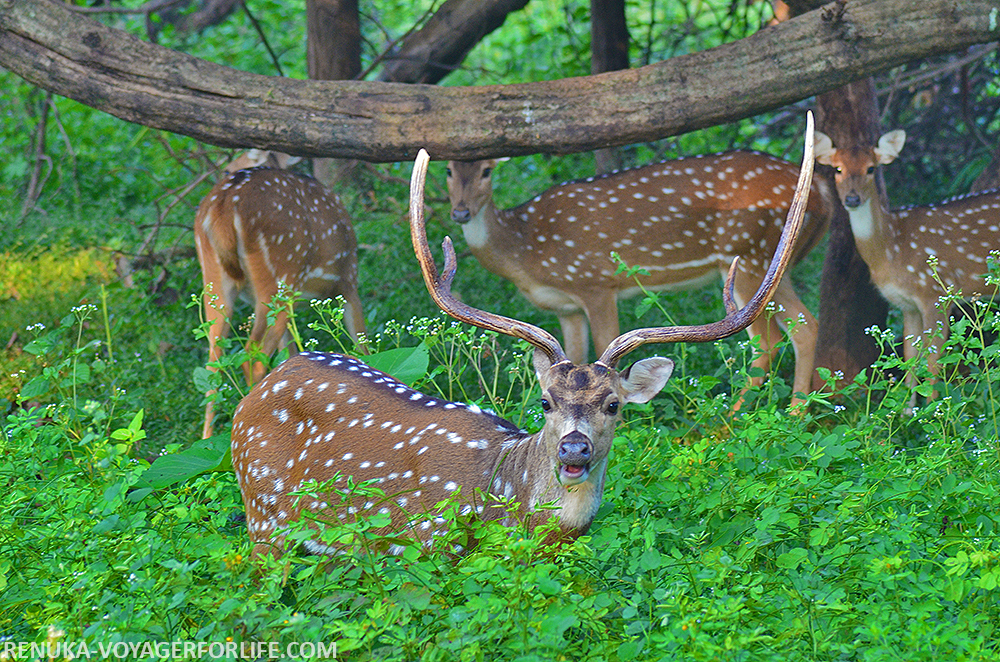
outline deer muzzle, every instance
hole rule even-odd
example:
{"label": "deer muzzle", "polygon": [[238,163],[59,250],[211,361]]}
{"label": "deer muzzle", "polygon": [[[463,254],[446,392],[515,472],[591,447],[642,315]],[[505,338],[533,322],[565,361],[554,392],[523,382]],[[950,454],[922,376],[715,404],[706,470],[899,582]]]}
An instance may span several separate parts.
{"label": "deer muzzle", "polygon": [[585,435],[577,431],[573,431],[563,437],[558,445],[559,477],[560,483],[565,486],[574,485],[586,481],[589,475],[593,447],[590,439]]}
{"label": "deer muzzle", "polygon": [[471,215],[470,211],[467,207],[461,206],[453,209],[451,215],[452,220],[462,224],[468,223],[471,219]]}
{"label": "deer muzzle", "polygon": [[856,191],[851,191],[844,199],[844,206],[849,209],[854,209],[860,206],[861,202],[860,196]]}

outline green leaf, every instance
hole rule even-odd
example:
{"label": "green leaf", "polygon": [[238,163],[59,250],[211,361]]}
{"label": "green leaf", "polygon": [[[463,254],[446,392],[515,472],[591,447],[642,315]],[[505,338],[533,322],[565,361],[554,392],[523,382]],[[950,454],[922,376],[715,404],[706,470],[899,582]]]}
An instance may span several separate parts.
{"label": "green leaf", "polygon": [[945,585],[944,594],[945,599],[957,602],[961,601],[966,594],[966,582],[960,577],[954,577]]}
{"label": "green leaf", "polygon": [[651,308],[655,301],[654,298],[647,296],[648,297],[643,297],[635,307],[634,315],[636,318],[640,318]]}
{"label": "green leaf", "polygon": [[28,400],[39,397],[49,392],[51,388],[51,381],[43,376],[37,376],[32,379],[21,389],[20,396],[21,400]]}
{"label": "green leaf", "polygon": [[85,363],[78,363],[71,375],[75,380],[77,384],[82,384],[89,383],[92,377],[90,366]]}
{"label": "green leaf", "polygon": [[206,392],[217,387],[217,378],[215,373],[200,365],[193,370],[193,381],[198,392]]}
{"label": "green leaf", "polygon": [[620,660],[633,660],[637,658],[643,647],[643,642],[640,640],[635,640],[622,643],[617,650],[618,656]]}
{"label": "green leaf", "polygon": [[777,561],[777,566],[786,569],[794,569],[803,563],[806,559],[808,555],[808,551],[804,548],[799,547],[791,550],[778,556]]}
{"label": "green leaf", "polygon": [[199,443],[199,445],[177,453],[159,457],[140,477],[136,487],[150,487],[154,489],[162,489],[178,483],[184,482],[198,475],[213,471],[226,471],[232,468],[229,441],[229,434],[218,435]]}
{"label": "green leaf", "polygon": [[45,354],[52,350],[56,344],[54,334],[47,334],[46,336],[39,338],[28,343],[23,348],[25,352],[36,356],[40,356]]}
{"label": "green leaf", "polygon": [[94,534],[102,534],[112,530],[118,525],[120,518],[117,514],[112,514],[94,526],[91,531]]}
{"label": "green leaf", "polygon": [[548,614],[540,621],[540,628],[543,633],[554,639],[561,639],[564,635],[567,629],[579,625],[579,619],[575,613],[572,605],[566,604],[554,605],[549,609]]}
{"label": "green leaf", "polygon": [[396,348],[363,357],[364,362],[371,367],[386,373],[403,383],[411,386],[427,373],[429,362],[429,354],[427,346],[422,342],[415,347]]}
{"label": "green leaf", "polygon": [[549,577],[540,577],[538,583],[539,590],[543,595],[550,596],[558,595],[562,590],[562,585],[556,580]]}
{"label": "green leaf", "polygon": [[650,571],[658,569],[661,564],[661,556],[658,550],[650,548],[648,549],[640,556],[639,563],[640,568],[645,571]]}

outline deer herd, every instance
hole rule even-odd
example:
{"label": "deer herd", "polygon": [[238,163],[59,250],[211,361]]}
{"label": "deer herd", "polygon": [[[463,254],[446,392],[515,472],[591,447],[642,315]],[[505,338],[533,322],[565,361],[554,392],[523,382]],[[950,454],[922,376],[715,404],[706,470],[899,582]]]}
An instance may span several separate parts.
{"label": "deer herd", "polygon": [[[887,132],[875,146],[838,150],[824,133],[813,133],[810,113],[802,167],[761,153],[741,151],[677,159],[558,185],[516,207],[498,210],[493,197],[494,160],[447,163],[447,183],[452,219],[461,225],[466,245],[483,268],[513,283],[526,300],[558,317],[563,343],[541,328],[466,305],[451,292],[458,261],[450,239],[444,240],[444,270],[439,274],[426,239],[423,192],[429,156],[421,150],[414,165],[410,193],[411,239],[428,291],[441,310],[459,321],[527,341],[532,346],[545,423],[534,435],[478,407],[425,395],[351,356],[313,352],[294,355],[268,374],[260,361],[243,366],[251,389],[237,407],[232,421],[232,458],[255,554],[282,555],[290,523],[331,517],[351,522],[380,512],[390,532],[406,528],[427,546],[446,523],[433,515],[436,504],[450,497],[482,519],[520,520],[532,527],[554,514],[558,521],[556,537],[575,538],[587,531],[600,505],[611,442],[624,404],[649,402],[665,385],[674,367],[669,358],[651,357],[619,370],[621,358],[643,344],[718,340],[746,329],[762,348],[754,364],[767,371],[783,334],[788,334],[795,358],[793,405],[810,390],[818,323],[794,291],[786,271],[819,243],[840,204],[847,210],[857,248],[881,294],[903,313],[905,335],[925,342],[932,371],[938,363],[930,332],[947,333],[947,311],[939,309],[940,281],[968,296],[983,292],[987,253],[1000,246],[1000,192],[992,191],[931,206],[889,211],[874,180],[876,168],[893,162],[904,144],[903,131]],[[356,341],[366,330],[358,290],[357,243],[350,218],[339,199],[311,178],[289,171],[283,156],[252,151],[232,163],[198,208],[194,230],[202,270],[211,362],[219,359],[237,295],[247,300],[255,310],[248,346],[267,355],[288,344],[287,309],[279,309],[268,325],[269,304],[282,285],[309,298],[344,297],[346,328]],[[657,327],[620,332],[617,302],[638,292],[636,282],[620,270],[612,253],[629,266],[641,267],[640,283],[648,290],[692,289],[723,278],[724,320],[704,325]],[[349,486],[368,482],[385,494],[340,505]],[[339,546],[315,536],[303,544],[307,552],[335,553]],[[814,161],[835,169],[834,182],[812,174]],[[202,435],[212,435],[213,405],[208,402]],[[311,480],[326,486],[327,492],[300,496]],[[903,344],[908,359],[917,352],[911,340]],[[597,361],[588,364],[591,336]],[[761,315],[772,300],[778,313]],[[516,512],[502,505],[506,499],[520,506]]]}

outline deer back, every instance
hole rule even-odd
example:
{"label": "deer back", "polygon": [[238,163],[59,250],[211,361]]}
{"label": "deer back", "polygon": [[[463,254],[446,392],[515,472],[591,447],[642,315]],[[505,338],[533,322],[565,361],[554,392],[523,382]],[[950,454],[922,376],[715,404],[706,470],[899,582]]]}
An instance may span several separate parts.
{"label": "deer back", "polygon": [[357,242],[349,216],[336,195],[328,194],[316,180],[299,174],[264,166],[238,171],[222,179],[202,202],[195,221],[195,231],[199,241],[210,243],[221,265],[230,278],[256,293],[264,282],[270,287],[279,279],[309,297],[325,297],[335,295],[348,288],[356,289],[357,275],[356,253]]}
{"label": "deer back", "polygon": [[[683,158],[556,185],[522,205],[497,211],[493,202],[491,177],[496,161],[449,162],[449,190],[454,219],[462,223],[471,250],[486,268],[518,283],[518,271],[537,283],[566,289],[596,287],[624,290],[635,286],[626,275],[618,274],[609,253],[616,252],[631,266],[640,266],[650,272],[642,282],[652,287],[697,281],[708,273],[724,272],[735,255],[741,256],[741,269],[762,273],[775,250],[795,189],[800,167],[765,154],[740,151],[714,155]],[[805,224],[796,245],[793,263],[809,252],[823,236],[835,209],[834,191],[825,180],[813,180]]]}

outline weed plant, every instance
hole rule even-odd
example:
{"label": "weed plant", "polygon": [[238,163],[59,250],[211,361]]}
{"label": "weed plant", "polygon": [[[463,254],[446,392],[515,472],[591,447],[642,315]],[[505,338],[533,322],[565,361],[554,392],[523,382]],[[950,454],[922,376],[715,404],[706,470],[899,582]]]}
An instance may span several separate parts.
{"label": "weed plant", "polygon": [[[346,547],[339,557],[310,556],[297,548],[279,560],[251,561],[238,489],[221,456],[226,445],[200,448],[212,460],[195,471],[165,462],[191,452],[173,443],[155,463],[138,451],[146,435],[144,412],[119,397],[96,407],[79,396],[98,359],[80,330],[106,316],[100,307],[75,310],[60,333],[46,332],[31,351],[51,358],[40,378],[59,393],[58,406],[14,409],[7,415],[0,443],[0,626],[9,640],[105,643],[157,641],[336,642],[341,655],[360,660],[700,660],[992,660],[1000,656],[1000,556],[996,517],[1000,502],[1000,434],[996,406],[999,315],[987,300],[954,325],[943,352],[941,381],[931,383],[920,359],[906,363],[891,354],[841,389],[828,373],[828,389],[809,395],[806,414],[787,413],[788,390],[779,375],[747,394],[739,414],[729,413],[753,352],[718,342],[716,372],[678,377],[650,405],[631,407],[615,439],[603,505],[588,536],[572,543],[544,546],[543,532],[474,521],[447,502],[433,515],[448,520],[450,535],[429,549],[389,531],[377,517],[353,523],[329,517],[322,539]],[[397,366],[426,353],[428,369],[409,367],[412,382],[447,397],[474,398],[531,429],[541,420],[526,348],[503,349],[496,337],[436,318],[418,318],[371,335],[371,349]],[[336,306],[320,306],[311,330],[343,337]],[[914,371],[919,404],[906,414],[912,392],[900,375]],[[370,498],[372,488],[362,485],[344,499]],[[893,334],[872,330],[881,341],[891,343]],[[400,555],[384,555],[390,545],[402,546]],[[456,556],[455,544],[472,550]]]}

